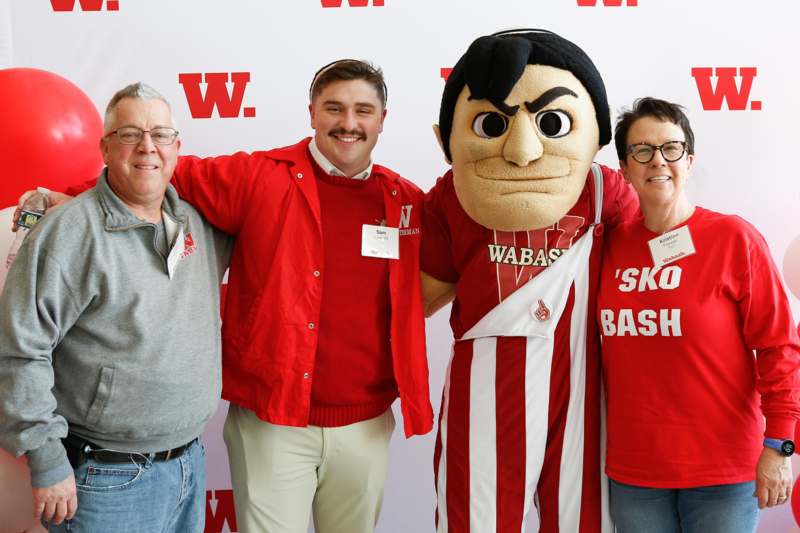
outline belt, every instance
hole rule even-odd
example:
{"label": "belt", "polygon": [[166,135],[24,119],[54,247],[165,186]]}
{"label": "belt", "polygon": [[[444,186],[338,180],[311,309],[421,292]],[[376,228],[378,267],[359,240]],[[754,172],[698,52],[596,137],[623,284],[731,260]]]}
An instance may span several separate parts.
{"label": "belt", "polygon": [[123,452],[104,449],[103,447],[70,433],[62,441],[71,465],[76,468],[90,459],[103,463],[145,463],[151,461],[165,461],[180,457],[197,439],[191,441],[185,444],[169,450],[145,453],[135,452]]}

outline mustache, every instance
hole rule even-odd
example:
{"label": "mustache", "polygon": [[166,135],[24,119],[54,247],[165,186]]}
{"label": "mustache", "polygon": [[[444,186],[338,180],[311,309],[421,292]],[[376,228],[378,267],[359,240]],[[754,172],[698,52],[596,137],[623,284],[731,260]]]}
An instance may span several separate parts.
{"label": "mustache", "polygon": [[363,130],[359,129],[350,130],[346,130],[340,127],[332,130],[328,133],[329,136],[344,135],[349,135],[358,137],[362,140],[366,140],[366,134]]}

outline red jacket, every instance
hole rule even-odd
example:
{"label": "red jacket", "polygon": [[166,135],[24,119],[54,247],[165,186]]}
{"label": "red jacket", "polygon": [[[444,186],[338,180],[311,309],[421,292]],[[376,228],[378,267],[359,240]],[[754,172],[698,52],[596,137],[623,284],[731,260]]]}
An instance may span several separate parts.
{"label": "red jacket", "polygon": [[[261,419],[279,425],[306,426],[309,416],[312,372],[315,366],[321,298],[325,276],[320,209],[316,183],[307,148],[310,138],[295,145],[273,150],[201,159],[193,156],[181,158],[173,178],[181,197],[195,206],[211,224],[235,236],[223,325],[223,398],[255,412]],[[432,429],[433,413],[430,404],[422,302],[419,274],[420,219],[423,194],[417,187],[390,170],[374,164],[372,178],[382,181],[387,225],[401,228],[400,259],[389,262],[392,315],[390,331],[394,374],[399,389],[406,436],[426,433]]]}

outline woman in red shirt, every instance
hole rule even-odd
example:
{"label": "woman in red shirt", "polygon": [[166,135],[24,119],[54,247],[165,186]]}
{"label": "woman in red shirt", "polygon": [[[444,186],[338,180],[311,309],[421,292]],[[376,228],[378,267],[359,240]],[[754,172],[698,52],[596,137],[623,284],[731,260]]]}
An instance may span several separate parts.
{"label": "woman in red shirt", "polygon": [[736,216],[720,214],[692,204],[684,192],[694,158],[694,134],[680,106],[661,100],[643,97],[617,120],[615,142],[623,173],[639,195],[642,216],[617,227],[607,239],[598,302],[598,318],[603,332],[603,361],[608,413],[607,473],[610,478],[611,513],[619,533],[658,533],[689,532],[750,533],[757,527],[758,509],[787,502],[792,480],[790,457],[794,448],[792,440],[800,410],[800,345],[779,276],[763,237],[747,222]]}

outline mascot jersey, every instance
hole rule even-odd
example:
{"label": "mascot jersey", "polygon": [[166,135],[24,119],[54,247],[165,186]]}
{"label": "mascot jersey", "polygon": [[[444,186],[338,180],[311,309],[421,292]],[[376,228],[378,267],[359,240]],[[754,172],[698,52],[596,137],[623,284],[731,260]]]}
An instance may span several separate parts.
{"label": "mascot jersey", "polygon": [[438,531],[454,533],[522,532],[531,503],[538,507],[541,533],[601,532],[600,417],[600,373],[598,335],[594,320],[588,320],[590,310],[594,309],[603,230],[633,216],[639,205],[633,190],[623,182],[621,174],[594,164],[578,201],[563,218],[548,228],[510,233],[488,229],[473,221],[461,207],[454,189],[452,173],[443,176],[426,196],[423,229],[422,271],[441,281],[457,284],[451,319],[455,342],[445,384],[435,456]]}

